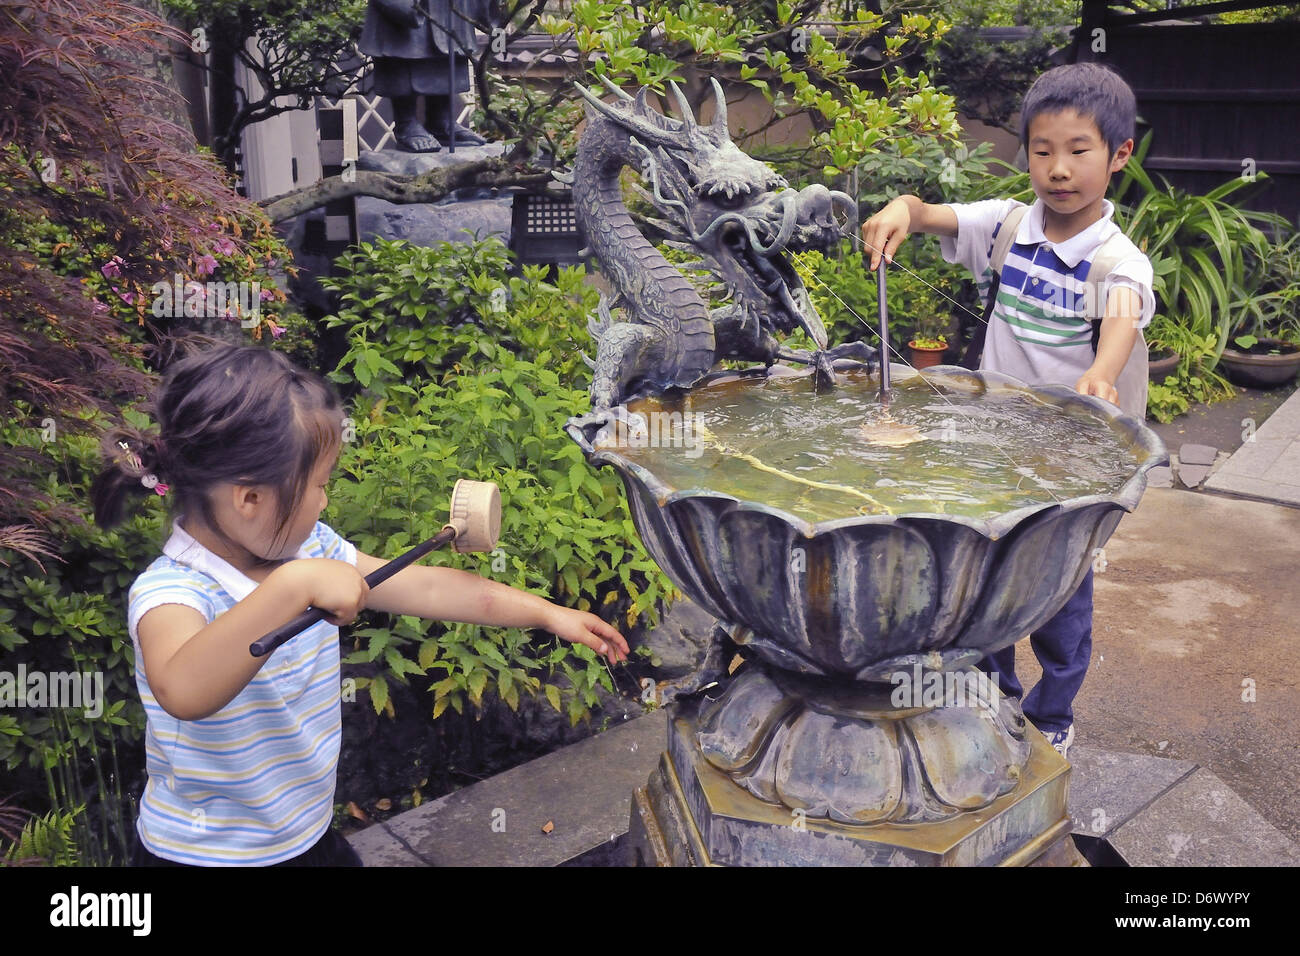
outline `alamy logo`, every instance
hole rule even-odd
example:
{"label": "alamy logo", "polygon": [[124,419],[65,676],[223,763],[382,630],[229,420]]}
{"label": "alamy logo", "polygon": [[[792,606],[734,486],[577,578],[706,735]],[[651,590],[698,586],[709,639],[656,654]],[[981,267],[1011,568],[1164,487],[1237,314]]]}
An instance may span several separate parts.
{"label": "alamy logo", "polygon": [[972,707],[982,710],[982,716],[992,720],[998,713],[1000,695],[995,678],[978,670],[959,670],[953,671],[923,670],[919,663],[915,663],[911,671],[902,670],[890,673],[889,680],[894,685],[891,694],[891,704],[898,708]]}
{"label": "alamy logo", "polygon": [[703,415],[693,412],[674,412],[653,411],[648,413],[632,412],[605,424],[595,435],[594,444],[600,447],[635,448],[683,448],[688,458],[698,458],[703,454],[705,429]]}
{"label": "alamy logo", "polygon": [[103,696],[104,674],[98,671],[84,673],[28,671],[25,664],[19,664],[16,673],[0,670],[0,708],[15,707],[47,707],[83,709],[86,717],[97,718],[103,714]]}
{"label": "alamy logo", "polygon": [[184,318],[240,318],[242,327],[253,328],[261,322],[262,291],[260,282],[184,281],[181,274],[176,273],[171,283],[160,281],[153,284],[150,291],[155,295],[150,310],[155,317]]}
{"label": "alamy logo", "polygon": [[50,925],[56,927],[130,927],[134,936],[148,936],[151,930],[151,894],[147,892],[119,893],[83,893],[74,884],[68,893],[56,893],[51,898]]}

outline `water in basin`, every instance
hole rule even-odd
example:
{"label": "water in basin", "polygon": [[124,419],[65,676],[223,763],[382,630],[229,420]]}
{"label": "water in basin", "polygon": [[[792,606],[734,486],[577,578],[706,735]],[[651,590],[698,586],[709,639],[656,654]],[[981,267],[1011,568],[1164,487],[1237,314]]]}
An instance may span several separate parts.
{"label": "water in basin", "polygon": [[836,390],[818,396],[808,376],[726,381],[700,388],[680,398],[656,397],[631,402],[629,409],[647,417],[647,434],[612,433],[594,446],[614,449],[676,490],[703,488],[776,507],[812,523],[867,514],[931,513],[982,518],[1030,505],[1089,495],[1116,493],[1142,460],[1139,449],[1095,411],[1044,403],[1017,389],[990,387],[986,392],[975,382],[917,375],[894,382],[887,414],[900,425],[913,426],[922,439],[896,447],[879,443],[883,410],[878,398],[879,377],[862,372],[838,373]]}

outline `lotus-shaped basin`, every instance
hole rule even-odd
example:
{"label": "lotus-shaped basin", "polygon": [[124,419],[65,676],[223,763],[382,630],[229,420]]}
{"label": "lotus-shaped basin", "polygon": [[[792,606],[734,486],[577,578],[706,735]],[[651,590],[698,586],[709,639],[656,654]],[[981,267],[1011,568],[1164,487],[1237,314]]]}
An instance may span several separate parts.
{"label": "lotus-shaped basin", "polygon": [[[1061,386],[1031,387],[1006,375],[941,365],[924,371],[927,380],[966,388],[965,403],[1008,388],[1034,397],[1045,409],[1087,409],[1133,451],[1133,471],[1115,492],[1054,500],[980,517],[930,513],[870,514],[812,523],[780,508],[703,488],[676,489],[616,448],[597,448],[593,439],[624,407],[569,420],[566,429],[593,465],[611,464],[624,481],[635,526],[651,556],[683,592],[717,618],[749,629],[745,640],[764,661],[786,672],[876,681],[914,655],[925,655],[929,667],[965,664],[1011,644],[1050,620],[1071,596],[1123,514],[1137,507],[1150,469],[1167,461],[1165,446],[1153,431],[1108,403]],[[896,383],[918,373],[902,365],[890,367]],[[691,393],[699,390],[733,373],[714,373]],[[762,369],[740,374],[762,381]]]}

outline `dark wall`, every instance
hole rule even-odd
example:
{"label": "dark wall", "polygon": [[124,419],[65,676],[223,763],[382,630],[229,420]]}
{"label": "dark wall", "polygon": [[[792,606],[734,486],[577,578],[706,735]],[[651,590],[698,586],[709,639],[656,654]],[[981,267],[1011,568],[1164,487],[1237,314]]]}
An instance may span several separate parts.
{"label": "dark wall", "polygon": [[1111,65],[1126,78],[1138,98],[1139,116],[1155,130],[1144,169],[1162,175],[1177,187],[1201,194],[1243,172],[1243,160],[1249,158],[1271,178],[1233,195],[1240,206],[1277,212],[1300,226],[1300,23],[1217,25],[1104,24],[1106,51],[1094,53],[1083,36],[1077,57]]}

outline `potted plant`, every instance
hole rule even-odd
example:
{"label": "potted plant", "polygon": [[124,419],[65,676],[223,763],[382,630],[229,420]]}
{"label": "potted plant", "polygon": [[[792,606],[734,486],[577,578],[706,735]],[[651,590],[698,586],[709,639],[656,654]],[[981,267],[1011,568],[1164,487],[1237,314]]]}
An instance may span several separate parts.
{"label": "potted plant", "polygon": [[917,315],[915,319],[915,332],[908,345],[912,365],[919,369],[941,364],[948,349],[948,332],[950,317],[946,312],[938,313],[928,310]]}
{"label": "potted plant", "polygon": [[1253,294],[1245,293],[1233,303],[1234,312],[1240,315],[1231,344],[1224,348],[1219,361],[1229,379],[1240,385],[1263,389],[1277,387],[1293,380],[1300,369],[1300,233],[1293,233],[1288,239],[1275,245],[1261,263],[1260,275]]}
{"label": "potted plant", "polygon": [[1300,345],[1273,338],[1260,339],[1249,333],[1232,339],[1236,348],[1226,346],[1219,360],[1228,378],[1236,384],[1261,389],[1275,388],[1292,381],[1300,370]]}
{"label": "potted plant", "polygon": [[1152,318],[1144,332],[1150,350],[1149,359],[1149,379],[1154,382],[1161,382],[1169,375],[1173,374],[1178,367],[1181,357],[1176,344],[1182,338],[1181,331],[1174,322],[1162,313],[1156,313]]}

